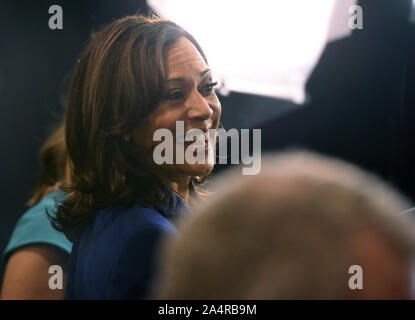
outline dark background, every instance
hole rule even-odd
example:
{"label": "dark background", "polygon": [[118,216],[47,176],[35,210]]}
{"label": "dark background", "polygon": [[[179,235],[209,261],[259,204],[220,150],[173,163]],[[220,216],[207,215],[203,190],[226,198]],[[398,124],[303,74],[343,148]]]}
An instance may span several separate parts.
{"label": "dark background", "polygon": [[[299,106],[287,101],[234,93],[221,98],[223,113],[222,121],[225,128],[262,128],[262,150],[281,150],[297,147],[313,150],[346,159],[379,175],[394,185],[411,199],[415,201],[414,139],[415,101],[414,28],[409,22],[411,0],[362,0],[359,4],[364,8],[364,30],[355,30],[351,37],[329,43],[307,84],[309,100],[305,105]],[[123,15],[149,11],[144,1],[136,0],[111,1],[107,0],[65,1],[34,0],[30,1],[10,1],[0,1],[0,136],[1,160],[0,164],[1,188],[0,192],[3,208],[0,214],[0,252],[5,247],[15,224],[25,209],[25,204],[32,192],[38,172],[38,149],[64,113],[60,102],[73,66],[91,31]],[[63,30],[50,30],[48,26],[49,17],[48,8],[56,4],[63,8]],[[4,266],[0,266],[0,278]]]}

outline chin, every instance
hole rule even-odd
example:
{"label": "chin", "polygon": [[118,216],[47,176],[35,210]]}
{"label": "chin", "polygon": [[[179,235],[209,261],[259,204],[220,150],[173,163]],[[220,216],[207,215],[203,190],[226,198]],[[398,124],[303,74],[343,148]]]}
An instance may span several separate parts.
{"label": "chin", "polygon": [[182,170],[180,171],[184,172],[189,175],[194,176],[203,176],[207,175],[213,170],[214,166],[213,164],[184,164]]}

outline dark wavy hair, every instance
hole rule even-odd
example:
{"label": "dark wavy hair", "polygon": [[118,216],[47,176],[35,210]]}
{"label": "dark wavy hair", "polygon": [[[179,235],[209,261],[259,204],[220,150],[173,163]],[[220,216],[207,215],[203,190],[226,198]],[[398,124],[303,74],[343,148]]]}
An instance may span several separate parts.
{"label": "dark wavy hair", "polygon": [[[65,188],[69,198],[59,207],[56,217],[51,217],[53,226],[64,233],[72,241],[78,237],[88,218],[95,210],[117,204],[128,206],[137,203],[152,207],[158,202],[167,200],[167,191],[159,178],[139,159],[144,157],[139,155],[125,138],[140,122],[145,121],[148,114],[153,111],[162,99],[166,74],[165,64],[167,47],[182,37],[187,38],[197,49],[207,63],[206,58],[200,46],[190,34],[171,21],[135,15],[122,18],[114,21],[97,32],[93,33],[89,42],[78,60],[68,91],[66,122],[66,143],[72,166],[71,185]],[[197,185],[205,177],[192,177],[190,189],[193,195]]]}

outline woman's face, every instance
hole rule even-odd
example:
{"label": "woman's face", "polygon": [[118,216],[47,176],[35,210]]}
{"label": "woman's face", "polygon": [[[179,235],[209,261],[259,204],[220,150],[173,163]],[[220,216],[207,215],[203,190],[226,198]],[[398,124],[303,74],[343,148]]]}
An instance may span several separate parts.
{"label": "woman's face", "polygon": [[[199,52],[189,40],[183,37],[169,47],[167,54],[167,71],[165,89],[161,103],[133,133],[133,141],[143,152],[146,156],[146,161],[152,165],[156,172],[166,179],[180,179],[208,174],[213,168],[213,161],[207,161],[208,158],[213,159],[215,135],[208,135],[208,129],[217,129],[221,114],[221,105],[213,88],[215,84],[212,79],[211,71]],[[176,134],[178,139],[183,138],[180,132],[176,130],[176,121],[183,121],[184,134],[193,129],[199,129],[205,134],[197,139],[207,140],[201,149],[206,159],[205,163],[190,164],[184,156],[184,163],[176,160],[176,152],[185,153],[187,149],[192,143],[191,141],[176,145]],[[170,130],[173,135],[173,164],[155,164],[153,160],[153,149],[162,142],[153,141],[153,135],[156,130],[162,128]]]}

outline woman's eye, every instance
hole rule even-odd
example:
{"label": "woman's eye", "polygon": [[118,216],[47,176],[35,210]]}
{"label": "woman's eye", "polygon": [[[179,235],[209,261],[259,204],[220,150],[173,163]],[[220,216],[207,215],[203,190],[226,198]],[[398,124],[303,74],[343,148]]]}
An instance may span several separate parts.
{"label": "woman's eye", "polygon": [[207,93],[213,93],[213,89],[216,85],[217,87],[218,82],[212,82],[208,84],[204,87],[204,91]]}
{"label": "woman's eye", "polygon": [[174,90],[170,92],[166,95],[166,99],[169,100],[179,100],[183,98],[184,97],[184,93],[182,91],[178,90]]}

